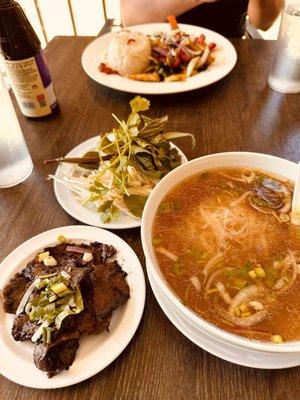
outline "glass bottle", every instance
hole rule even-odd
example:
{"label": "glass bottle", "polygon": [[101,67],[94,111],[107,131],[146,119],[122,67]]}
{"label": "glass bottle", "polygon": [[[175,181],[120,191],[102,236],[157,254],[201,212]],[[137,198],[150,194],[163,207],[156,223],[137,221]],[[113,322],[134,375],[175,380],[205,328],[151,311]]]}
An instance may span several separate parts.
{"label": "glass bottle", "polygon": [[0,52],[4,58],[5,67],[15,96],[22,112],[26,117],[37,119],[43,119],[52,116],[57,112],[59,108],[58,104],[49,72],[41,47],[41,43],[33,29],[24,12],[18,3],[13,0],[0,0]]}

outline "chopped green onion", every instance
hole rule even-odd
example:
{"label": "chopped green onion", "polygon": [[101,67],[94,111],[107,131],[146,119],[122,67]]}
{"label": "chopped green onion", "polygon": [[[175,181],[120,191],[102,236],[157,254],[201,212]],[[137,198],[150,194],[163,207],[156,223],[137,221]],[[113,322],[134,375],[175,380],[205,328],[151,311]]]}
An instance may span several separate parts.
{"label": "chopped green onion", "polygon": [[59,294],[69,289],[68,288],[64,283],[59,283],[51,287],[51,290],[57,294]]}
{"label": "chopped green onion", "polygon": [[158,246],[163,245],[164,242],[162,238],[158,237],[154,237],[152,240],[153,247],[154,246]]}
{"label": "chopped green onion", "polygon": [[63,235],[58,235],[57,237],[57,241],[61,243],[63,243],[67,242],[67,240],[65,236]]}

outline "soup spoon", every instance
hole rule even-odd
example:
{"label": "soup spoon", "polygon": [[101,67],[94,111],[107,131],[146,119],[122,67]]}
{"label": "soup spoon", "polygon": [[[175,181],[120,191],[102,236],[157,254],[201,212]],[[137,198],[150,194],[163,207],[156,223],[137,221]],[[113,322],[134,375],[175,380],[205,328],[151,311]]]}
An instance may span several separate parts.
{"label": "soup spoon", "polygon": [[293,196],[292,204],[291,219],[292,226],[293,236],[295,240],[296,244],[300,246],[300,162],[298,162],[297,170],[294,189]]}

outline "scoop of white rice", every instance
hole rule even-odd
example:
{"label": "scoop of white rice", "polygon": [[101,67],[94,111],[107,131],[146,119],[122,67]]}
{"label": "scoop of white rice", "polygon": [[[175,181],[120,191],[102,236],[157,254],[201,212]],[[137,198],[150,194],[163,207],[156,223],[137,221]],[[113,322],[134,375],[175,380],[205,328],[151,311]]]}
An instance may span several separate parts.
{"label": "scoop of white rice", "polygon": [[113,33],[108,49],[106,59],[107,65],[112,69],[118,72],[120,75],[125,76],[131,74],[141,73],[148,66],[150,61],[149,58],[151,54],[151,42],[148,36],[138,32],[133,32],[124,30],[119,32]]}

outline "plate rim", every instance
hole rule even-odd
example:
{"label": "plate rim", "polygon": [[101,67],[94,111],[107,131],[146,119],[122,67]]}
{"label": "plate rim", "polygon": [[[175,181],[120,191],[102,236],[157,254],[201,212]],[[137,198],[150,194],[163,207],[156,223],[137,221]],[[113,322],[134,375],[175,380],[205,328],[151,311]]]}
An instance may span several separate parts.
{"label": "plate rim", "polygon": [[[118,221],[106,224],[102,223],[99,216],[99,225],[90,225],[84,217],[75,215],[75,214],[70,212],[68,206],[61,197],[58,192],[62,184],[54,180],[53,185],[55,197],[59,204],[66,213],[76,220],[81,222],[89,226],[93,226],[99,228],[113,230],[120,230],[137,228],[141,226],[141,218],[137,219],[131,218],[132,223],[118,223]],[[68,152],[64,157],[73,156],[73,152],[80,151],[81,147],[89,145],[93,145],[99,137],[99,135],[90,138],[80,143]],[[177,149],[182,158],[182,162],[181,165],[189,161],[183,151],[177,146],[172,142],[170,142],[171,146]],[[55,171],[54,176],[57,176],[64,167],[64,165],[59,165]],[[73,200],[77,203],[76,199]]]}
{"label": "plate rim", "polygon": [[[88,368],[83,369],[83,374],[72,377],[66,377],[66,380],[55,384],[55,377],[46,381],[48,384],[40,383],[35,378],[33,374],[30,384],[25,380],[29,377],[18,376],[14,376],[10,373],[6,373],[4,363],[0,363],[0,374],[9,380],[23,386],[38,389],[53,389],[71,386],[86,380],[99,373],[109,366],[126,348],[135,334],[140,324],[144,311],[146,295],[146,288],[145,275],[140,260],[135,252],[126,241],[114,233],[104,229],[92,226],[82,225],[71,225],[54,228],[44,231],[30,238],[23,242],[8,254],[0,263],[0,288],[3,288],[12,275],[12,270],[14,270],[18,264],[24,263],[24,259],[28,256],[26,249],[33,242],[43,240],[39,245],[35,244],[30,250],[30,254],[52,243],[51,239],[46,240],[49,235],[57,235],[63,233],[67,236],[67,232],[70,232],[71,239],[95,241],[95,238],[75,238],[71,235],[78,236],[83,230],[83,236],[88,235],[90,230],[90,236],[94,233],[105,234],[107,239],[104,239],[104,243],[112,238],[128,250],[128,255],[134,260],[135,270],[138,275],[139,287],[138,292],[139,296],[137,301],[133,304],[134,312],[134,324],[126,330],[126,336],[119,345],[118,350],[109,357],[104,366],[90,369]],[[4,342],[2,330],[6,329],[5,323],[1,323],[0,338]],[[13,266],[4,269],[5,264],[10,264]],[[5,313],[2,306],[1,312]],[[18,359],[17,351],[16,353],[16,359]],[[67,373],[69,371],[62,371]]]}
{"label": "plate rim", "polygon": [[[88,76],[96,82],[108,88],[123,92],[139,94],[158,95],[164,95],[187,92],[203,88],[218,82],[229,74],[235,66],[237,61],[237,52],[230,40],[217,32],[203,27],[190,24],[183,24],[179,23],[179,26],[184,30],[195,29],[201,31],[198,33],[208,33],[221,38],[221,40],[225,42],[227,47],[232,53],[232,64],[226,73],[218,76],[207,83],[199,85],[194,85],[190,87],[182,86],[181,88],[173,84],[177,82],[170,83],[175,86],[168,86],[168,90],[154,90],[155,87],[152,82],[146,82],[132,81],[134,82],[143,83],[143,89],[138,87],[128,88],[121,88],[116,84],[108,84],[99,79],[97,79],[88,72],[88,67],[86,63],[87,59],[87,54],[94,45],[97,42],[107,38],[114,32],[112,31],[108,32],[92,40],[83,50],[81,58],[81,64],[83,69]],[[159,23],[152,23],[133,25],[125,28],[128,30],[138,31],[140,29],[147,29],[147,27],[153,27],[153,31],[165,28],[169,28],[169,24],[165,22]],[[162,28],[154,28],[156,26],[160,26]],[[126,82],[131,80],[124,78]],[[147,83],[152,85],[148,88]]]}

